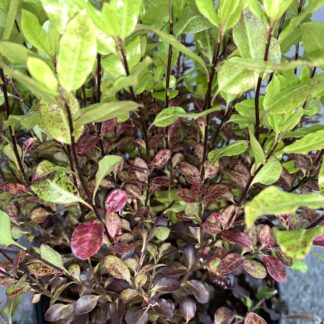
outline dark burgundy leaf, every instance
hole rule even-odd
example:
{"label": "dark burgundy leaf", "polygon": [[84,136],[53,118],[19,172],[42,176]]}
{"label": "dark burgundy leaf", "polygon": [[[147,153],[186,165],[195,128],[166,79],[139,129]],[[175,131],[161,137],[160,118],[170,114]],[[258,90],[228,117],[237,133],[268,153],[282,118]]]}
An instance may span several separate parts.
{"label": "dark burgundy leaf", "polygon": [[148,167],[146,162],[142,159],[138,157],[136,157],[134,162],[135,174],[137,178],[140,182],[147,183],[148,181]]}
{"label": "dark burgundy leaf", "polygon": [[259,231],[258,236],[258,238],[260,242],[264,247],[271,248],[275,247],[276,245],[275,239],[274,239],[272,230],[270,226],[262,224],[258,226]]}
{"label": "dark burgundy leaf", "polygon": [[84,295],[78,299],[75,305],[75,309],[74,311],[76,315],[78,315],[85,314],[90,312],[96,307],[98,300],[100,296],[92,295]]}
{"label": "dark burgundy leaf", "polygon": [[233,322],[234,318],[235,315],[233,311],[226,307],[221,307],[217,309],[214,315],[214,324],[230,324]]}
{"label": "dark burgundy leaf", "polygon": [[136,244],[134,243],[119,242],[110,247],[112,251],[115,254],[122,255],[131,251],[135,249]]}
{"label": "dark burgundy leaf", "polygon": [[178,171],[185,177],[187,182],[191,184],[197,184],[201,183],[200,173],[198,169],[194,166],[186,162],[180,162],[178,166]]}
{"label": "dark burgundy leaf", "polygon": [[60,320],[62,320],[68,317],[73,313],[74,307],[72,304],[62,304],[58,303],[53,305],[46,311],[45,316],[45,320],[49,322],[56,322]]}
{"label": "dark burgundy leaf", "polygon": [[104,227],[100,222],[96,221],[91,221],[84,223],[77,226],[72,235],[71,243],[71,247],[73,254],[82,260],[86,260],[98,252],[103,243]]}
{"label": "dark burgundy leaf", "polygon": [[99,141],[98,137],[93,135],[82,135],[78,141],[76,145],[78,155],[83,156],[90,152],[98,143]]}
{"label": "dark burgundy leaf", "polygon": [[6,183],[0,184],[0,191],[7,192],[8,192],[12,195],[16,195],[29,192],[28,188],[24,185],[17,182],[13,182],[9,183]]}
{"label": "dark burgundy leaf", "polygon": [[119,189],[115,189],[109,193],[105,201],[106,214],[113,212],[118,212],[121,210],[122,210],[126,203],[128,198],[126,191]]}
{"label": "dark burgundy leaf", "polygon": [[203,201],[203,205],[206,207],[211,203],[216,201],[223,200],[233,200],[233,196],[231,192],[227,186],[223,185],[211,185],[213,186],[209,186],[205,189],[205,193]]}
{"label": "dark burgundy leaf", "polygon": [[220,165],[217,161],[214,166],[213,164],[212,164],[208,161],[206,161],[204,165],[205,171],[204,175],[205,179],[210,178],[212,178],[216,176],[219,171]]}
{"label": "dark burgundy leaf", "polygon": [[186,320],[186,324],[187,323],[192,319],[195,317],[196,311],[197,306],[194,300],[188,297],[184,297],[180,302],[180,309],[183,315]]}
{"label": "dark burgundy leaf", "polygon": [[241,163],[237,163],[231,171],[227,173],[228,177],[239,187],[241,188],[245,188],[246,187],[250,177],[250,173],[247,167]]}
{"label": "dark burgundy leaf", "polygon": [[240,210],[240,208],[234,205],[231,205],[227,207],[221,212],[221,216],[220,219],[223,229],[226,229],[231,228],[238,215]]}
{"label": "dark burgundy leaf", "polygon": [[28,152],[33,145],[36,141],[36,139],[34,138],[30,138],[26,140],[23,143],[23,150],[26,152]]}
{"label": "dark burgundy leaf", "polygon": [[122,234],[122,223],[121,219],[117,213],[111,212],[112,213],[106,214],[106,224],[109,235],[113,238],[117,236]]}
{"label": "dark burgundy leaf", "polygon": [[179,277],[187,273],[187,268],[181,263],[177,261],[176,261],[174,262],[173,262],[166,267],[163,268],[160,273],[163,275],[168,276],[170,276]]}
{"label": "dark burgundy leaf", "polygon": [[324,246],[324,234],[322,235],[321,235],[317,237],[313,240],[313,245],[320,246]]}
{"label": "dark burgundy leaf", "polygon": [[170,181],[169,177],[165,176],[159,176],[161,177],[156,177],[152,179],[151,186],[151,192],[153,192],[159,189],[159,188],[168,187],[170,185]]}
{"label": "dark burgundy leaf", "polygon": [[163,149],[159,151],[158,151],[154,157],[152,161],[152,164],[153,168],[159,169],[164,167],[170,159],[171,157],[171,151],[168,149]]}
{"label": "dark burgundy leaf", "polygon": [[110,119],[112,120],[108,120],[101,123],[101,132],[103,135],[114,131],[117,125],[117,120],[115,119]]}
{"label": "dark burgundy leaf", "polygon": [[271,256],[266,256],[263,258],[263,262],[266,267],[269,274],[273,279],[280,283],[285,281],[287,277],[286,271],[283,262],[279,259],[275,257]]}
{"label": "dark burgundy leaf", "polygon": [[220,223],[220,219],[221,215],[219,213],[215,212],[212,213],[212,214],[208,216],[204,223],[202,224],[202,228],[203,232],[213,236],[217,235],[221,230]]}
{"label": "dark burgundy leaf", "polygon": [[198,201],[199,199],[199,197],[196,197],[192,192],[190,189],[185,188],[183,189],[179,189],[177,192],[177,196],[182,200],[188,203],[193,203]]}
{"label": "dark burgundy leaf", "polygon": [[291,267],[293,264],[293,258],[278,250],[275,251],[275,256],[279,258],[285,265]]}
{"label": "dark burgundy leaf", "polygon": [[236,253],[231,253],[227,255],[221,260],[221,261],[217,269],[217,273],[218,275],[223,276],[233,273],[236,269],[240,267],[244,259],[242,256]]}
{"label": "dark burgundy leaf", "polygon": [[244,324],[267,324],[267,322],[261,317],[255,313],[251,312],[249,313],[248,313],[244,320]]}
{"label": "dark burgundy leaf", "polygon": [[232,244],[239,246],[243,248],[253,249],[253,245],[252,241],[248,235],[243,232],[231,230],[224,230],[226,231],[222,231],[221,234],[222,238],[223,238]]}

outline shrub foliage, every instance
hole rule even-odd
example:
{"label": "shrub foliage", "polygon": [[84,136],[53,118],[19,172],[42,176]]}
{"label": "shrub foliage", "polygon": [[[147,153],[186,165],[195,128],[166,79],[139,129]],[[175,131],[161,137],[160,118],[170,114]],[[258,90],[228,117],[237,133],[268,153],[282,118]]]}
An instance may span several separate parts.
{"label": "shrub foliage", "polygon": [[42,299],[48,308],[44,316],[47,322],[128,323],[212,323],[265,323],[261,310],[275,308],[266,301],[275,294],[274,283],[286,280],[286,266],[305,271],[303,260],[313,244],[324,245],[323,209],[324,205],[324,126],[320,124],[321,102],[324,92],[324,62],[323,23],[311,21],[311,14],[323,5],[324,0],[220,0],[101,0],[0,0],[1,147],[0,240],[1,249],[0,284],[7,286],[8,303],[2,311],[10,318],[21,294],[30,290],[34,292],[33,303]]}

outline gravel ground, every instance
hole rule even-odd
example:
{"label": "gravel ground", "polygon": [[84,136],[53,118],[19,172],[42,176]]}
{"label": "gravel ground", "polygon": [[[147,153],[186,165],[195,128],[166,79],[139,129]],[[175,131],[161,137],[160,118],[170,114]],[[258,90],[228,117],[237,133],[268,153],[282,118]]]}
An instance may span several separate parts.
{"label": "gravel ground", "polygon": [[[324,248],[313,248],[312,252],[304,260],[309,267],[308,273],[301,273],[293,270],[289,270],[288,279],[285,283],[281,285],[281,293],[282,299],[288,303],[289,310],[289,314],[294,314],[304,312],[313,313],[323,320],[324,320],[324,278],[323,274],[324,270],[324,262],[317,258],[314,254],[318,254],[324,256]],[[282,323],[314,323],[314,321],[307,321],[287,320],[283,317]]]}

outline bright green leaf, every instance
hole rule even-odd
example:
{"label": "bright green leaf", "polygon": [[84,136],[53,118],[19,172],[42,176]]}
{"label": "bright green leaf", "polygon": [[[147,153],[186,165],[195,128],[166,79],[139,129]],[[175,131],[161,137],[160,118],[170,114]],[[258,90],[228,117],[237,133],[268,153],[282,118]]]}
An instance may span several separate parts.
{"label": "bright green leaf", "polygon": [[293,258],[301,259],[305,257],[311,249],[312,245],[313,239],[322,234],[324,234],[324,227],[320,226],[315,228],[307,229],[300,229],[288,231],[275,231],[275,235],[276,241],[280,247],[281,250],[287,255]]}
{"label": "bright green leaf", "polygon": [[163,241],[167,239],[170,233],[170,229],[167,227],[165,227],[159,226],[155,228],[154,233],[157,238],[161,241]]}
{"label": "bright green leaf", "polygon": [[93,201],[95,198],[95,196],[100,184],[105,177],[110,174],[119,163],[122,162],[122,157],[115,155],[108,155],[103,158],[99,161],[98,170],[95,177],[96,183],[96,185],[93,194]]}
{"label": "bright green leaf", "polygon": [[301,260],[297,259],[294,259],[293,261],[293,265],[291,267],[292,270],[298,271],[302,273],[307,273],[308,271],[308,267],[306,263]]}
{"label": "bright green leaf", "polygon": [[283,0],[285,1],[279,0],[263,0],[264,8],[267,15],[270,19],[272,21],[278,21],[290,6],[293,2],[295,0]]}
{"label": "bright green leaf", "polygon": [[282,167],[280,162],[276,159],[272,159],[264,165],[260,171],[257,174],[253,180],[252,185],[255,183],[259,183],[265,185],[270,185],[276,182],[277,182],[281,175],[282,171]]}
{"label": "bright green leaf", "polygon": [[41,244],[40,249],[40,254],[42,258],[55,266],[64,270],[64,265],[62,256],[56,251],[48,245],[46,244]]}
{"label": "bright green leaf", "polygon": [[110,5],[112,9],[119,24],[119,37],[124,40],[128,36],[133,32],[137,23],[139,15],[141,10],[142,4],[142,0],[111,0]]}
{"label": "bright green leaf", "polygon": [[323,58],[324,56],[324,46],[323,42],[324,28],[324,24],[321,22],[309,22],[302,24],[301,29],[302,35],[302,39],[307,56],[311,59],[315,60],[319,58]]}
{"label": "bright green leaf", "polygon": [[111,119],[123,117],[130,112],[138,109],[139,104],[131,101],[118,101],[114,102],[102,103],[92,105],[80,110],[80,117],[76,120],[77,125],[84,125],[95,122],[103,122]]}
{"label": "bright green leaf", "polygon": [[32,52],[22,45],[15,43],[5,41],[1,41],[0,44],[0,52],[2,56],[3,56],[9,61],[14,64],[18,64],[25,65],[27,60],[28,55],[32,54]]}
{"label": "bright green leaf", "polygon": [[35,15],[28,11],[24,10],[22,10],[21,26],[22,30],[23,33],[28,42],[29,42],[36,48],[41,51],[49,54],[49,47],[48,36],[40,24],[38,19]]}
{"label": "bright green leaf", "polygon": [[266,158],[262,147],[254,135],[253,130],[251,127],[249,129],[250,141],[254,158],[255,158],[256,163],[259,163],[264,164],[266,160]]}
{"label": "bright green leaf", "polygon": [[214,164],[218,161],[220,157],[227,156],[234,156],[239,155],[243,153],[247,150],[249,145],[248,141],[243,140],[239,140],[225,147],[218,149],[213,150],[209,152],[208,156],[208,160],[213,164]]}
{"label": "bright green leaf", "polygon": [[322,159],[322,160],[319,172],[318,179],[318,184],[320,191],[321,194],[324,195],[324,159]]}
{"label": "bright green leaf", "polygon": [[324,208],[324,197],[318,194],[313,193],[305,194],[298,194],[285,192],[278,188],[273,186],[271,186],[262,191],[249,202],[245,205],[245,221],[248,227],[251,227],[258,218],[264,215],[271,215],[292,213],[293,212],[300,207],[317,208]]}
{"label": "bright green leaf", "polygon": [[220,24],[223,28],[224,32],[233,27],[234,27],[240,18],[243,9],[245,5],[245,0],[221,0],[220,3],[218,10],[219,20],[220,18]]}
{"label": "bright green leaf", "polygon": [[314,150],[320,150],[324,148],[324,130],[319,130],[319,131],[309,134],[297,140],[293,143],[285,147],[283,151],[288,154],[293,153],[302,154],[306,154]]}
{"label": "bright green leaf", "polygon": [[15,19],[17,14],[18,7],[20,2],[20,0],[10,0],[8,6],[8,8],[6,14],[4,25],[4,29],[3,30],[1,39],[4,40],[8,40],[10,37],[12,30],[14,26]]}
{"label": "bright green leaf", "polygon": [[81,202],[91,208],[82,198],[78,196],[77,190],[69,178],[65,173],[61,172],[56,174],[53,179],[47,179],[34,182],[31,187],[34,193],[42,200],[47,202],[65,205]]}
{"label": "bright green leaf", "polygon": [[182,117],[186,117],[186,112],[183,108],[179,107],[169,107],[164,109],[156,116],[154,121],[152,125],[156,126],[157,127],[166,127],[174,123],[177,119]]}
{"label": "bright green leaf", "polygon": [[212,24],[217,27],[219,25],[219,21],[218,17],[216,13],[216,9],[215,9],[213,4],[213,0],[195,0],[197,7],[201,14],[209,20],[211,24]]}
{"label": "bright green leaf", "polygon": [[69,23],[63,36],[60,42],[60,48],[57,63],[57,70],[60,83],[66,91],[73,91],[78,89],[86,80],[92,69],[96,59],[96,32],[92,22],[85,12],[79,14]]}
{"label": "bright green leaf", "polygon": [[10,245],[15,244],[14,240],[12,239],[11,230],[11,223],[10,216],[6,213],[4,211],[0,210],[0,245],[1,245],[6,247]]}
{"label": "bright green leaf", "polygon": [[48,65],[47,63],[40,59],[35,57],[29,57],[27,61],[27,66],[30,73],[34,79],[38,81],[47,86],[47,87],[56,91],[58,83],[56,78],[52,70]]}

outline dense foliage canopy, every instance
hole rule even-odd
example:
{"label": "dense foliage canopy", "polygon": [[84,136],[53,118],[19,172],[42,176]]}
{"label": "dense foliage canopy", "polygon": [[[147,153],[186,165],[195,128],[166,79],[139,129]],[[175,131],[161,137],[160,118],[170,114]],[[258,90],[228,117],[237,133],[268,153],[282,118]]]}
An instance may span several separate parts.
{"label": "dense foliage canopy", "polygon": [[7,286],[8,303],[2,312],[10,319],[22,293],[32,290],[34,304],[41,300],[48,306],[44,317],[48,322],[117,323],[241,323],[266,323],[259,315],[272,320],[276,319],[275,282],[286,281],[286,266],[305,272],[304,259],[313,244],[324,245],[323,209],[324,205],[324,127],[321,123],[321,103],[324,93],[324,60],[324,23],[311,21],[312,14],[324,4],[324,0],[109,0],[0,0],[0,17],[1,134],[0,143],[0,252],[3,257],[0,267],[0,284]]}

